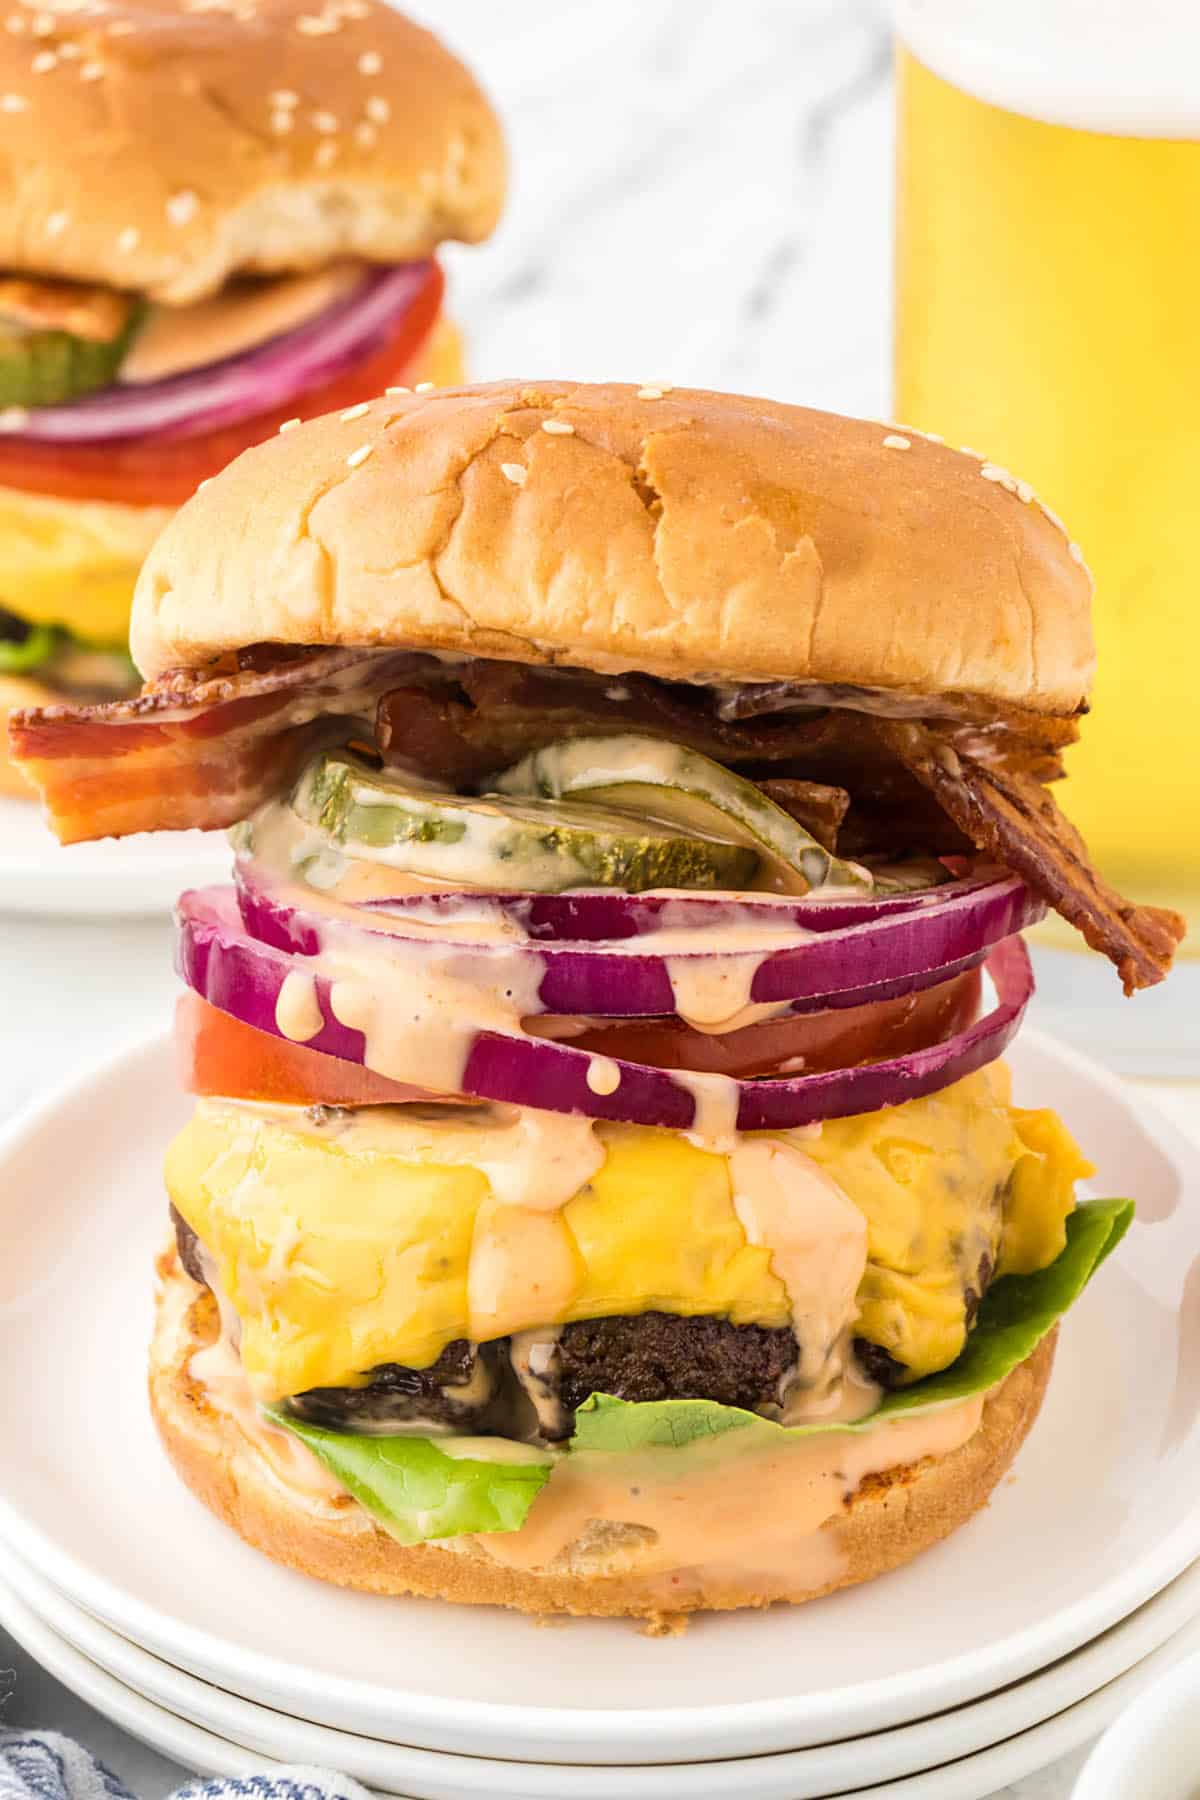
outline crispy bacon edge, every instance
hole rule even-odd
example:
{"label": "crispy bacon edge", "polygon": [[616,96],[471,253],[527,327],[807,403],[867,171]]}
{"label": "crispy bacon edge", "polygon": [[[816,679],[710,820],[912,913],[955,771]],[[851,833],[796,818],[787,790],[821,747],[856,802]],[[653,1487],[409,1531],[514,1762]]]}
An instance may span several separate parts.
{"label": "crispy bacon edge", "polygon": [[309,751],[329,732],[331,718],[371,718],[380,695],[408,675],[417,659],[412,653],[332,649],[315,651],[264,670],[252,668],[226,674],[187,670],[166,675],[132,699],[90,706],[57,705],[10,714],[9,737],[11,755],[41,790],[50,824],[63,843],[163,829],[220,828],[235,824],[294,776]]}
{"label": "crispy bacon edge", "polygon": [[1030,774],[995,764],[986,767],[967,752],[953,729],[909,722],[873,721],[873,730],[901,762],[929,789],[945,811],[976,846],[1018,874],[1080,932],[1088,944],[1115,964],[1127,995],[1161,981],[1169,971],[1176,947],[1186,931],[1186,920],[1171,910],[1127,902],[1093,869],[1083,838],[1059,810],[1051,793]]}

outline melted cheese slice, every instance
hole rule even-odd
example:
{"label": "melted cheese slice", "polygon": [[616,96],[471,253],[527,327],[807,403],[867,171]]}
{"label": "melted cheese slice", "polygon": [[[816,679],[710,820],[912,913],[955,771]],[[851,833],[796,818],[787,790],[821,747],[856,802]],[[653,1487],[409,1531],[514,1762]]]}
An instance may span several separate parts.
{"label": "melted cheese slice", "polygon": [[[454,1337],[476,1341],[546,1324],[658,1309],[776,1327],[791,1323],[794,1305],[766,1244],[749,1242],[734,1202],[728,1157],[699,1149],[674,1132],[597,1124],[591,1174],[562,1205],[521,1205],[498,1197],[482,1167],[496,1168],[501,1122],[485,1109],[370,1108],[318,1128],[299,1111],[206,1100],[167,1153],[166,1180],[171,1199],[215,1259],[219,1280],[242,1321],[242,1362],[260,1399],[275,1399],[316,1386],[353,1385],[382,1362],[426,1367]],[[1002,1072],[989,1069],[931,1098],[824,1127],[820,1134],[779,1134],[835,1181],[867,1220],[868,1257],[854,1325],[920,1375],[952,1362],[965,1341],[968,1289],[985,1253],[1001,1268],[1042,1268],[1061,1250],[1074,1177],[1087,1169],[1063,1127],[1049,1113],[1024,1114],[1009,1107]],[[1006,1247],[1006,1200],[1012,1197],[1013,1248]]]}
{"label": "melted cheese slice", "polygon": [[0,606],[31,622],[63,626],[85,641],[100,644],[123,644],[127,637],[133,589],[143,559],[174,510],[168,507],[57,499],[0,486]]}

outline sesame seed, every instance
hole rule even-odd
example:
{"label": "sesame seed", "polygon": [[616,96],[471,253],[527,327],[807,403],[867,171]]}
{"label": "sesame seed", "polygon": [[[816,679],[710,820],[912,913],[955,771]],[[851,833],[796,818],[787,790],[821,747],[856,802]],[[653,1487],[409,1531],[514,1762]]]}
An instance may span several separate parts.
{"label": "sesame seed", "polygon": [[363,0],[345,0],[342,10],[346,18],[353,20],[362,20],[369,16],[370,10],[369,6],[365,4]]}
{"label": "sesame seed", "polygon": [[123,229],[117,237],[117,250],[123,253],[129,253],[136,249],[140,241],[140,232],[137,227],[130,226]]}
{"label": "sesame seed", "polygon": [[296,22],[296,28],[299,33],[312,36],[333,34],[337,29],[337,24],[325,18],[311,15],[301,15]]}
{"label": "sesame seed", "polygon": [[296,107],[299,103],[299,95],[291,90],[274,90],[268,96],[269,104],[275,109],[288,109]]}
{"label": "sesame seed", "polygon": [[911,449],[911,440],[899,434],[892,433],[885,436],[883,440],[883,446],[890,449],[907,450]]}
{"label": "sesame seed", "polygon": [[362,75],[371,76],[377,75],[382,70],[382,58],[378,51],[364,51],[358,58],[358,69]]}
{"label": "sesame seed", "polygon": [[385,123],[390,119],[391,113],[390,104],[387,99],[382,96],[371,96],[366,100],[365,109],[368,118],[376,123]]}
{"label": "sesame seed", "polygon": [[933,432],[923,432],[919,434],[924,437],[928,442],[939,445],[944,444],[945,440],[943,436]]}
{"label": "sesame seed", "polygon": [[553,435],[574,435],[575,428],[570,422],[554,418],[543,420],[541,428],[544,432]]}
{"label": "sesame seed", "polygon": [[176,226],[184,226],[195,216],[199,202],[196,194],[190,190],[183,190],[167,198],[166,211],[169,222]]}
{"label": "sesame seed", "polygon": [[350,422],[366,415],[370,409],[370,402],[364,402],[353,406],[344,411],[340,415],[341,422]]}
{"label": "sesame seed", "polygon": [[518,486],[523,486],[527,479],[527,470],[523,464],[505,462],[500,465],[502,473],[508,481]]}
{"label": "sesame seed", "polygon": [[637,397],[644,400],[658,399],[664,397],[664,390],[658,386],[644,386],[638,389]]}
{"label": "sesame seed", "polygon": [[55,237],[62,234],[68,227],[70,220],[68,212],[64,210],[58,210],[47,216],[44,222],[44,230],[47,236]]}
{"label": "sesame seed", "polygon": [[271,114],[270,123],[271,130],[278,135],[282,135],[292,131],[294,124],[294,119],[292,113],[285,111],[278,111]]}
{"label": "sesame seed", "polygon": [[435,384],[431,381],[423,381],[415,385],[414,391],[417,395],[435,391]]}
{"label": "sesame seed", "polygon": [[32,28],[35,35],[41,37],[53,35],[55,28],[55,18],[50,14],[43,13],[36,16],[33,22]]}
{"label": "sesame seed", "polygon": [[204,490],[212,482],[213,478],[210,477],[206,478],[202,478],[197,484],[195,491],[197,495]]}
{"label": "sesame seed", "polygon": [[361,446],[349,454],[346,459],[347,466],[353,469],[362,465],[372,453],[373,445],[366,444]]}
{"label": "sesame seed", "polygon": [[1035,497],[1034,490],[1029,482],[1022,480],[1018,480],[1016,486],[1017,495],[1023,503],[1028,504],[1032,502]]}
{"label": "sesame seed", "polygon": [[1071,541],[1068,545],[1068,553],[1074,561],[1085,568],[1086,566],[1084,555],[1080,546],[1077,542]]}
{"label": "sesame seed", "polygon": [[104,74],[104,67],[101,63],[90,61],[82,64],[79,71],[79,80],[87,82],[91,82],[101,79]]}
{"label": "sesame seed", "polygon": [[45,50],[38,53],[33,57],[31,67],[34,74],[40,74],[50,72],[57,66],[59,59],[57,54],[51,50]]}
{"label": "sesame seed", "polygon": [[297,416],[286,420],[279,425],[278,432],[281,435],[298,427],[302,423],[301,419]]}
{"label": "sesame seed", "polygon": [[327,139],[318,146],[314,155],[315,165],[319,168],[327,168],[335,161],[338,153],[338,147],[331,139]]}
{"label": "sesame seed", "polygon": [[1044,500],[1039,500],[1038,503],[1043,513],[1050,522],[1061,532],[1064,537],[1070,537],[1065,523],[1059,515],[1048,506]]}
{"label": "sesame seed", "polygon": [[81,56],[81,50],[79,45],[73,41],[68,41],[59,45],[57,51],[60,60],[75,60]]}
{"label": "sesame seed", "polygon": [[964,445],[960,447],[961,453],[973,457],[982,462],[987,462],[988,459],[984,453]]}
{"label": "sesame seed", "polygon": [[388,397],[397,397],[410,395],[412,391],[411,387],[401,386],[390,386],[385,389],[385,395]]}
{"label": "sesame seed", "polygon": [[1018,484],[1010,472],[1001,466],[985,462],[980,469],[981,476],[986,480],[996,483],[1015,495],[1018,491]]}
{"label": "sesame seed", "polygon": [[28,409],[18,406],[10,406],[0,410],[0,432],[18,432],[25,429],[29,422],[29,414]]}
{"label": "sesame seed", "polygon": [[23,112],[28,109],[28,101],[22,96],[10,93],[0,95],[0,112],[15,114]]}
{"label": "sesame seed", "polygon": [[356,142],[363,148],[372,148],[377,142],[377,131],[373,125],[364,122],[357,125],[354,133]]}
{"label": "sesame seed", "polygon": [[13,14],[6,19],[6,28],[10,33],[18,35],[24,34],[26,27],[26,21],[23,15]]}
{"label": "sesame seed", "polygon": [[324,134],[331,134],[336,132],[338,128],[338,121],[335,115],[327,111],[316,111],[311,116],[311,122],[314,129],[318,132]]}

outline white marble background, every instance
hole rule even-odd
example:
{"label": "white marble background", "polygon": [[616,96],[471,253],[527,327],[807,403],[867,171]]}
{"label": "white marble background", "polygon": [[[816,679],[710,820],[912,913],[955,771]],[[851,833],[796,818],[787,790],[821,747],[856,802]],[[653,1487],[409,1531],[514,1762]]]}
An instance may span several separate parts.
{"label": "white marble background", "polygon": [[[573,0],[522,6],[493,0],[410,0],[410,9],[433,25],[476,66],[508,122],[513,161],[512,206],[492,246],[448,254],[455,312],[467,329],[475,374],[664,380],[760,392],[868,414],[887,413],[889,324],[891,137],[890,49],[882,5],[862,0]],[[166,1021],[173,991],[166,922],[111,925],[9,919],[0,919],[0,1117],[86,1062]],[[147,1800],[163,1795],[182,1773],[129,1739],[42,1674],[0,1633],[0,1666],[17,1670],[7,1721],[51,1724],[83,1738]],[[1007,1791],[1012,1800],[1066,1800],[1078,1758]]]}

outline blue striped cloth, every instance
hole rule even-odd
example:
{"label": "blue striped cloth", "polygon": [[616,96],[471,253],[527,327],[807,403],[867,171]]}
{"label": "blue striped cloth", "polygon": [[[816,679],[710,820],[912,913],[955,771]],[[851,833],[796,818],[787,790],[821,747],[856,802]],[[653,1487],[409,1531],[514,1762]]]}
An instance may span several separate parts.
{"label": "blue striped cloth", "polygon": [[[56,1732],[0,1729],[0,1800],[134,1800],[128,1789],[84,1748]],[[175,1791],[169,1800],[371,1800],[364,1789],[355,1781],[333,1772],[310,1767],[281,1765],[269,1774],[191,1781]]]}

